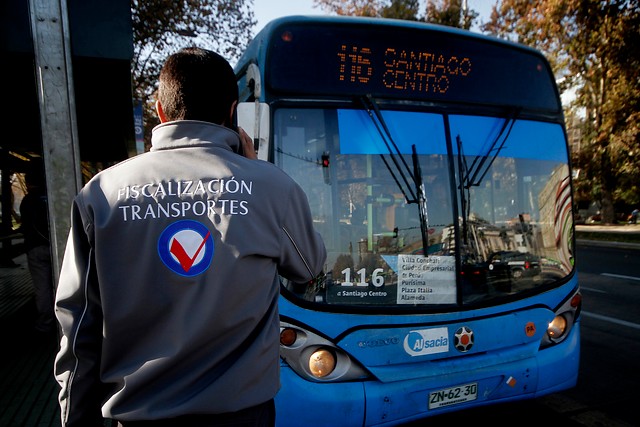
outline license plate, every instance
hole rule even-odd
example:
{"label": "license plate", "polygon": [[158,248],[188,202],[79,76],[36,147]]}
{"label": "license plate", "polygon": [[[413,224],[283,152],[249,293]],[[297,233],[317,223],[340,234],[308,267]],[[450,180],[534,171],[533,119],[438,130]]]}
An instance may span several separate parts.
{"label": "license plate", "polygon": [[471,383],[454,387],[433,392],[429,394],[429,409],[435,409],[443,407],[471,401],[475,400],[477,397],[477,383]]}

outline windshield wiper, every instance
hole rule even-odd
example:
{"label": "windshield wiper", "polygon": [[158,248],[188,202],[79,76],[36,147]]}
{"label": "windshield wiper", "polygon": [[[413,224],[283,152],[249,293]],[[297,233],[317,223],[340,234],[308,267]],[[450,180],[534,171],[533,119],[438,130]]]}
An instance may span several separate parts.
{"label": "windshield wiper", "polygon": [[416,203],[417,199],[416,195],[409,183],[409,179],[401,167],[397,158],[399,157],[407,173],[415,184],[415,179],[399,149],[392,137],[384,119],[376,103],[370,95],[366,95],[359,98],[387,148],[389,155],[409,192],[409,196],[396,176],[383,154],[379,155],[408,203]]}
{"label": "windshield wiper", "polygon": [[[520,109],[514,109],[510,117],[506,118],[498,134],[494,139],[486,153],[482,156],[476,156],[470,167],[465,171],[467,172],[462,183],[463,187],[468,189],[472,186],[479,186],[502,149],[503,149],[506,142],[519,114]],[[490,156],[492,156],[488,164],[485,165]],[[500,145],[496,148],[496,147],[500,141]],[[461,147],[461,142],[458,143]],[[466,168],[466,161],[465,163],[465,170]]]}
{"label": "windshield wiper", "polygon": [[428,214],[426,194],[424,186],[424,183],[415,144],[412,144],[412,155],[414,171],[414,184],[416,188],[416,195],[419,211],[419,219],[421,231],[421,235],[423,244],[423,255],[428,257],[428,250],[429,246],[428,237]]}
{"label": "windshield wiper", "polygon": [[462,215],[462,234],[464,243],[468,244],[468,235],[467,231],[470,212],[470,187],[475,186],[479,186],[490,169],[493,163],[503,148],[515,123],[521,109],[514,109],[511,113],[510,117],[506,118],[498,134],[494,139],[486,153],[475,157],[470,167],[468,166],[463,149],[463,143],[459,133],[456,137],[458,168],[460,180],[460,186],[459,186]]}
{"label": "windshield wiper", "polygon": [[460,194],[460,206],[462,213],[462,235],[464,245],[468,244],[468,235],[467,231],[468,223],[468,218],[470,214],[470,205],[469,201],[470,195],[469,187],[465,186],[465,182],[469,176],[469,168],[467,164],[463,149],[463,143],[459,133],[456,137],[458,168],[458,175],[460,178],[460,184],[458,187]]}
{"label": "windshield wiper", "polygon": [[[428,256],[428,217],[427,202],[421,170],[415,144],[412,145],[413,172],[409,167],[393,138],[383,117],[377,104],[371,95],[367,95],[359,98],[387,148],[388,154],[392,161],[406,188],[403,186],[383,154],[380,154],[380,157],[405,198],[407,204],[418,204],[419,212],[419,217],[424,256]],[[398,157],[402,164],[398,161]]]}

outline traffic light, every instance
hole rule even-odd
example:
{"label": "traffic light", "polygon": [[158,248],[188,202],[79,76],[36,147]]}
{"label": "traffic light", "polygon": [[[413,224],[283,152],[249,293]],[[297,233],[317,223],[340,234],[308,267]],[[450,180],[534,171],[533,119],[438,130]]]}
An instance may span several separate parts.
{"label": "traffic light", "polygon": [[323,168],[328,168],[330,163],[329,160],[329,152],[326,151],[322,153],[321,162]]}
{"label": "traffic light", "polygon": [[321,157],[321,165],[323,169],[323,175],[325,184],[330,184],[330,172],[329,168],[330,162],[330,156],[328,151],[324,151]]}

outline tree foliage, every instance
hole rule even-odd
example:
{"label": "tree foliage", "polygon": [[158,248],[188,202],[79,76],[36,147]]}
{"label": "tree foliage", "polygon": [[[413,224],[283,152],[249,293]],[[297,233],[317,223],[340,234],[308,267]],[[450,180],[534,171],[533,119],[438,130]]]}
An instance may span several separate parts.
{"label": "tree foliage", "polygon": [[466,8],[467,0],[433,0],[427,1],[423,16],[420,10],[420,1],[416,0],[314,0],[314,5],[326,11],[337,15],[375,17],[428,22],[460,28],[469,29],[479,14]]}
{"label": "tree foliage", "polygon": [[334,13],[338,15],[347,16],[356,16],[373,17],[378,16],[378,12],[383,2],[379,0],[314,0],[314,5],[330,13]]}
{"label": "tree foliage", "polygon": [[557,75],[562,90],[572,88],[576,96],[570,107],[572,118],[581,112],[581,119],[568,122],[568,126],[578,123],[580,135],[580,151],[573,155],[574,167],[582,172],[575,181],[577,199],[599,202],[604,223],[616,222],[615,210],[640,203],[640,159],[638,155],[640,148],[638,122],[640,118],[640,7],[637,0],[538,0],[534,2],[527,0],[503,0],[493,9],[490,21],[483,26],[484,31],[538,48],[547,55]]}
{"label": "tree foliage", "polygon": [[[166,56],[182,47],[196,45],[216,51],[233,63],[240,55],[252,37],[252,30],[256,23],[253,12],[253,0],[131,0],[134,51],[134,56],[131,64],[134,98],[141,101],[145,112],[145,129],[148,130],[158,123],[153,108],[153,95],[156,89],[159,71]],[[144,132],[149,138],[150,132]]]}
{"label": "tree foliage", "polygon": [[380,17],[407,20],[412,20],[414,21],[419,20],[419,0],[394,0],[382,6],[380,10]]}
{"label": "tree foliage", "polygon": [[479,14],[478,13],[468,9],[466,0],[435,0],[427,2],[426,19],[424,21],[469,30]]}

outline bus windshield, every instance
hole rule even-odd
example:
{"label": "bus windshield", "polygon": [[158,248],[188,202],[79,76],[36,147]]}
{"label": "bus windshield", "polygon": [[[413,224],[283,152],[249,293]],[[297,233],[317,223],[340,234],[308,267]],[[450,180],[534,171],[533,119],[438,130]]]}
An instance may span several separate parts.
{"label": "bus windshield", "polygon": [[568,159],[563,129],[560,124],[519,118],[516,111],[501,117],[444,114],[440,112],[385,109],[378,110],[355,106],[351,108],[277,108],[274,113],[274,162],[296,180],[309,196],[316,229],[323,235],[328,252],[326,275],[314,285],[285,282],[284,296],[336,310],[437,309],[516,298],[547,289],[572,271],[572,234]]}

